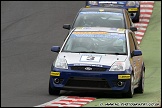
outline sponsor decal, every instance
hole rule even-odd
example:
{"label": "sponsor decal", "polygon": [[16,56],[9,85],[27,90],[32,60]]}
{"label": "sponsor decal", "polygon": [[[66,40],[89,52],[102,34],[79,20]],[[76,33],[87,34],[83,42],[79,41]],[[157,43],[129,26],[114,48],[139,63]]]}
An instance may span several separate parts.
{"label": "sponsor decal", "polygon": [[53,76],[60,76],[60,72],[51,72],[50,75]]}
{"label": "sponsor decal", "polygon": [[100,67],[104,67],[102,65],[98,64],[85,64],[81,63],[77,63],[73,65],[76,66],[89,66]]}
{"label": "sponsor decal", "polygon": [[121,28],[120,28],[116,30],[120,33],[124,33],[125,29]]}
{"label": "sponsor decal", "polygon": [[80,14],[106,14],[117,15],[122,16],[123,14],[124,13],[120,13],[108,12],[98,11],[100,12],[80,12]]}
{"label": "sponsor decal", "polygon": [[138,11],[138,8],[128,8],[128,11]]}
{"label": "sponsor decal", "polygon": [[117,2],[105,1],[99,1],[99,3],[108,3],[117,4]]}
{"label": "sponsor decal", "polygon": [[75,32],[70,36],[73,37],[77,38],[75,37],[80,38],[81,36],[81,38],[85,37],[83,38],[123,38],[124,40],[125,36],[124,31],[126,29],[118,29],[118,33],[114,33],[102,32]]}
{"label": "sponsor decal", "polygon": [[108,34],[108,32],[73,32],[73,34]]}
{"label": "sponsor decal", "polygon": [[82,55],[80,61],[83,62],[100,62],[100,60],[102,56],[98,55]]}
{"label": "sponsor decal", "polygon": [[93,56],[88,56],[86,60],[94,60],[96,58]]}
{"label": "sponsor decal", "polygon": [[118,79],[130,79],[130,75],[118,75]]}

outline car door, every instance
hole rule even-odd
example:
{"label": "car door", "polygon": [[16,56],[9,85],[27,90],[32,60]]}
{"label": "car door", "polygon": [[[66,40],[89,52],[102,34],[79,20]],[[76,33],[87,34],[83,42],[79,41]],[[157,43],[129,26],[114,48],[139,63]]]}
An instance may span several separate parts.
{"label": "car door", "polygon": [[[131,56],[130,58],[130,62],[132,66],[134,74],[134,82],[137,83],[138,81],[139,71],[139,67],[138,56]],[[130,53],[129,51],[130,55],[132,55],[132,52],[136,49],[138,48],[135,46],[135,45],[132,34],[130,31],[128,35],[129,35],[129,41]]]}
{"label": "car door", "polygon": [[[142,68],[143,60],[142,56],[136,56],[137,62],[138,67],[137,65],[138,69],[138,74],[137,72],[138,77],[137,75],[137,80],[140,80],[141,72]],[[135,36],[135,33],[131,32],[130,35],[132,35],[133,41],[134,41],[135,49],[136,50],[140,50],[140,49],[139,45]]]}

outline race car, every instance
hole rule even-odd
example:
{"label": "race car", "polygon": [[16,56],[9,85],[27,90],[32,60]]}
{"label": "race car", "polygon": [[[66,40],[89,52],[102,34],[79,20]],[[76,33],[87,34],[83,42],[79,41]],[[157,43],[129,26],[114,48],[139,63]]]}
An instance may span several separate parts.
{"label": "race car", "polygon": [[92,7],[101,7],[116,8],[122,8],[128,10],[129,14],[132,19],[133,22],[139,22],[140,12],[140,2],[138,1],[86,1],[86,7],[89,7],[87,8]]}
{"label": "race car", "polygon": [[132,98],[135,92],[141,93],[145,92],[144,91],[145,67],[142,55],[142,51],[141,51],[134,34],[131,30],[127,29],[118,28],[96,27],[77,27],[70,31],[69,35],[66,38],[62,46],[63,47],[57,46],[53,46],[51,49],[52,52],[57,52],[58,54],[56,58],[52,64],[51,69],[49,83],[49,95],[59,95],[61,90],[74,91],[76,90],[83,91],[109,92],[116,92],[122,94],[122,96],[128,98]]}
{"label": "race car", "polygon": [[71,30],[76,27],[105,27],[120,28],[131,29],[133,31],[137,31],[137,29],[134,25],[131,18],[130,17],[128,11],[125,9],[113,8],[109,8],[98,7],[94,8],[81,8],[77,14],[74,20],[72,25],[68,24],[64,24],[63,27],[65,29]]}

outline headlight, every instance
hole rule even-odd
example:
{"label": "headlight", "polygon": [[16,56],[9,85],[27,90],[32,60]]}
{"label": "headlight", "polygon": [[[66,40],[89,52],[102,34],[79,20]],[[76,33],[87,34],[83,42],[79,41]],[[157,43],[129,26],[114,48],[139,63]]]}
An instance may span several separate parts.
{"label": "headlight", "polygon": [[135,4],[135,1],[128,1],[126,5],[127,6],[135,6],[136,2]]}
{"label": "headlight", "polygon": [[139,5],[140,5],[138,0],[137,2],[136,0],[136,4]]}
{"label": "headlight", "polygon": [[64,69],[68,69],[67,63],[66,59],[62,58],[57,58],[55,62],[53,63],[54,67]]}
{"label": "headlight", "polygon": [[115,62],[111,67],[109,71],[125,71],[125,62]]}
{"label": "headlight", "polygon": [[89,4],[92,5],[98,5],[98,2],[96,1],[89,1]]}

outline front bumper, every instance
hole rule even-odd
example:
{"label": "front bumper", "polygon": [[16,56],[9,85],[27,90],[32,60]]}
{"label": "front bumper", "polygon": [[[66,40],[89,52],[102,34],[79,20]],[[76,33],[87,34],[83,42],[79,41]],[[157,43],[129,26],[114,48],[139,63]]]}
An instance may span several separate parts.
{"label": "front bumper", "polygon": [[[96,72],[84,71],[80,71],[64,70],[56,69],[52,71],[50,77],[50,86],[53,88],[61,90],[82,90],[99,91],[103,91],[120,92],[126,92],[129,90],[130,84],[130,77],[121,78],[121,77],[122,76],[130,76],[129,70],[122,72],[123,71],[119,72]],[[57,81],[59,83],[56,83],[56,79]],[[52,73],[57,73],[57,75],[55,74]],[[117,75],[121,75],[120,77]],[[120,86],[118,85],[121,84]]]}

